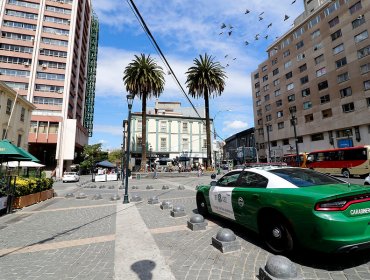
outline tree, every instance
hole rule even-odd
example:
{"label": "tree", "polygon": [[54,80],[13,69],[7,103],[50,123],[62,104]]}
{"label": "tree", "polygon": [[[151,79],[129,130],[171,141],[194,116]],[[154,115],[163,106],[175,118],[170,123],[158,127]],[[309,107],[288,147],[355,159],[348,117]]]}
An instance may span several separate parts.
{"label": "tree", "polygon": [[146,104],[147,100],[154,96],[156,98],[160,96],[164,89],[165,80],[164,79],[164,73],[161,67],[157,65],[154,59],[150,57],[150,55],[141,54],[140,56],[135,55],[135,59],[125,68],[124,73],[123,80],[126,87],[126,91],[138,97],[142,100],[142,139],[141,150],[142,154],[140,171],[144,171],[146,166],[146,145],[147,147],[146,138]]}
{"label": "tree", "polygon": [[186,83],[189,90],[189,94],[194,98],[204,98],[205,103],[206,123],[207,147],[207,167],[210,167],[212,164],[211,151],[211,134],[210,129],[209,106],[209,98],[212,97],[220,96],[224,90],[225,84],[226,75],[224,69],[219,62],[214,62],[214,58],[205,54],[204,57],[200,54],[199,59],[195,58],[194,60],[194,66],[190,67],[186,73],[187,77]]}
{"label": "tree", "polygon": [[108,161],[110,161],[112,163],[117,163],[115,164],[120,163],[117,165],[121,165],[122,157],[122,149],[116,149],[111,151],[110,151],[108,155]]}
{"label": "tree", "polygon": [[80,167],[83,169],[89,170],[93,170],[94,167],[96,162],[99,162],[106,159],[107,157],[106,152],[103,152],[101,148],[102,144],[98,143],[99,144],[85,145],[82,154],[83,158],[84,156],[84,160],[85,161],[81,162]]}

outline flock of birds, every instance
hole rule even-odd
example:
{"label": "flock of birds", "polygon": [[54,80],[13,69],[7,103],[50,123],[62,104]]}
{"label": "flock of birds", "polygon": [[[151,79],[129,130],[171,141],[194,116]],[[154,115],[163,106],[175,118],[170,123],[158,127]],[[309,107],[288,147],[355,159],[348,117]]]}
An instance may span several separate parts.
{"label": "flock of birds", "polygon": [[[220,31],[219,35],[222,36],[220,35],[232,36],[232,35],[234,31],[234,27],[230,24],[222,23],[220,27]],[[266,33],[265,35],[261,35],[260,33],[255,34],[253,39],[252,40],[244,40],[244,45],[247,46],[252,43],[252,42],[254,38],[254,41],[258,41],[261,37],[267,40],[269,38],[269,34]],[[264,12],[262,12],[258,14],[258,21],[263,21],[264,19]],[[224,57],[229,62],[224,66],[227,67],[230,65],[231,61],[228,54],[226,54]],[[271,21],[267,26],[266,32],[267,31],[272,27],[273,23]],[[252,12],[248,9],[246,9],[244,13],[246,15],[250,14]],[[290,17],[289,16],[285,14],[283,21],[287,21]],[[296,0],[292,0],[291,5],[296,4]],[[235,62],[236,58],[237,57],[235,57],[231,59]]]}

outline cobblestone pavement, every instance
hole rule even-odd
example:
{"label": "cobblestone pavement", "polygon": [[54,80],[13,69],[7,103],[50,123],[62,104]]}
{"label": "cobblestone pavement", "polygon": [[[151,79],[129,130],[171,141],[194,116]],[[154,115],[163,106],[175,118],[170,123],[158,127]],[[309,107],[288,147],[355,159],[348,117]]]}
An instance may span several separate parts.
{"label": "cobblestone pavement", "polygon": [[[124,263],[115,263],[115,251],[117,252],[117,238],[126,236],[124,230],[130,230],[130,224],[124,226],[120,233],[116,230],[117,205],[122,203],[123,190],[119,189],[121,182],[109,182],[105,183],[71,184],[56,183],[55,187],[59,196],[43,203],[25,208],[12,214],[0,217],[0,280],[29,279],[115,279],[115,265],[124,266]],[[210,218],[207,229],[202,231],[191,231],[186,226],[187,220],[196,212],[195,197],[195,188],[197,184],[210,182],[209,176],[195,177],[161,177],[157,179],[129,180],[129,197],[136,194],[144,199],[140,202],[130,204],[138,211],[161,254],[176,279],[258,279],[259,269],[265,265],[270,254],[266,249],[257,235],[222,219]],[[297,267],[303,279],[331,279],[335,280],[348,279],[370,279],[370,255],[368,251],[357,254],[335,256],[306,252],[289,257]],[[221,227],[233,229],[241,243],[241,250],[223,254],[211,245],[211,239]],[[183,205],[187,216],[176,218],[171,217],[170,210],[161,210],[160,204],[148,204],[148,199],[157,196],[160,202],[167,200],[176,205]],[[72,192],[77,196],[82,193],[86,194],[86,199],[65,198],[66,192]],[[138,273],[133,279],[165,279]],[[121,200],[117,202],[110,200],[114,194],[119,194]],[[101,194],[103,199],[95,200],[91,199],[97,194]],[[183,191],[179,189],[179,185],[186,187]],[[170,189],[162,189],[163,185],[167,185]],[[139,235],[136,242],[142,242]],[[149,184],[154,189],[146,189]],[[126,277],[119,280],[131,280]],[[134,185],[139,189],[131,189]],[[155,264],[156,258],[151,260]]]}

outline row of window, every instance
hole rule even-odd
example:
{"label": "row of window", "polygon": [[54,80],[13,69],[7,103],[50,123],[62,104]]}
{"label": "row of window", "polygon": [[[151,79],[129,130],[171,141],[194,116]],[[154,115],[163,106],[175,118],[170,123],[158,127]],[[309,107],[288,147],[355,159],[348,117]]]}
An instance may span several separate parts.
{"label": "row of window", "polygon": [[[165,151],[167,152],[173,150],[167,146],[167,138],[163,137],[161,137],[160,140],[160,151]],[[187,138],[182,138],[181,145],[181,150],[182,152],[191,150],[190,149],[189,142],[189,139]],[[137,136],[136,139],[136,149],[139,150],[141,149],[142,145],[142,137]],[[207,145],[206,139],[203,139],[202,144],[202,149],[206,149]]]}
{"label": "row of window", "polygon": [[[8,98],[7,101],[5,109],[5,113],[10,116],[11,114],[11,112],[13,108],[13,100],[12,100]],[[23,122],[25,119],[25,113],[26,111],[24,107],[21,107],[20,117],[19,120]],[[1,107],[0,105],[0,109],[1,111]]]}
{"label": "row of window", "polygon": [[38,122],[36,121],[31,121],[30,126],[30,133],[42,133],[57,134],[58,132],[59,127],[59,123],[51,122],[46,122],[42,121]]}
{"label": "row of window", "polygon": [[[38,10],[40,6],[39,4],[25,1],[15,0],[7,0],[7,3],[13,5],[30,8],[36,9]],[[65,14],[71,14],[71,9],[62,8],[49,5],[46,5],[46,10],[48,11]],[[74,1],[70,0],[58,0],[54,2],[58,2],[71,4]]]}

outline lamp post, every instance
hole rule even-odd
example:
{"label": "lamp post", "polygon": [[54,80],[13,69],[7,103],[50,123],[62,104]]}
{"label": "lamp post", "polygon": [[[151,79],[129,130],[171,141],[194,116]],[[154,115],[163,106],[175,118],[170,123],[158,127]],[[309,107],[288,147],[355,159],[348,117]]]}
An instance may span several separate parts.
{"label": "lamp post", "polygon": [[294,133],[294,137],[296,152],[296,161],[298,165],[299,168],[300,166],[300,159],[298,147],[298,142],[296,128],[297,119],[293,110],[290,111],[292,117],[291,118],[291,124],[293,125]]}
{"label": "lamp post", "polygon": [[268,162],[272,161],[271,160],[271,153],[270,140],[270,136],[269,132],[270,132],[269,124],[266,124],[267,135],[268,141]]}
{"label": "lamp post", "polygon": [[149,171],[151,171],[151,166],[152,168],[151,164],[151,160],[152,156],[151,157],[152,153],[152,147],[153,146],[149,145]]}
{"label": "lamp post", "polygon": [[125,156],[124,151],[125,153],[125,135],[126,131],[125,131],[127,123],[127,120],[123,120],[123,134],[122,151],[121,168],[121,176],[122,186],[122,190],[124,187],[124,165],[125,161],[124,160]]}
{"label": "lamp post", "polygon": [[126,165],[125,184],[125,192],[123,202],[125,204],[129,203],[128,194],[128,183],[129,171],[130,153],[130,149],[131,125],[131,111],[134,98],[134,95],[132,94],[129,94],[126,96],[127,100],[129,113],[128,111],[128,119],[127,136],[127,140],[126,159]]}

